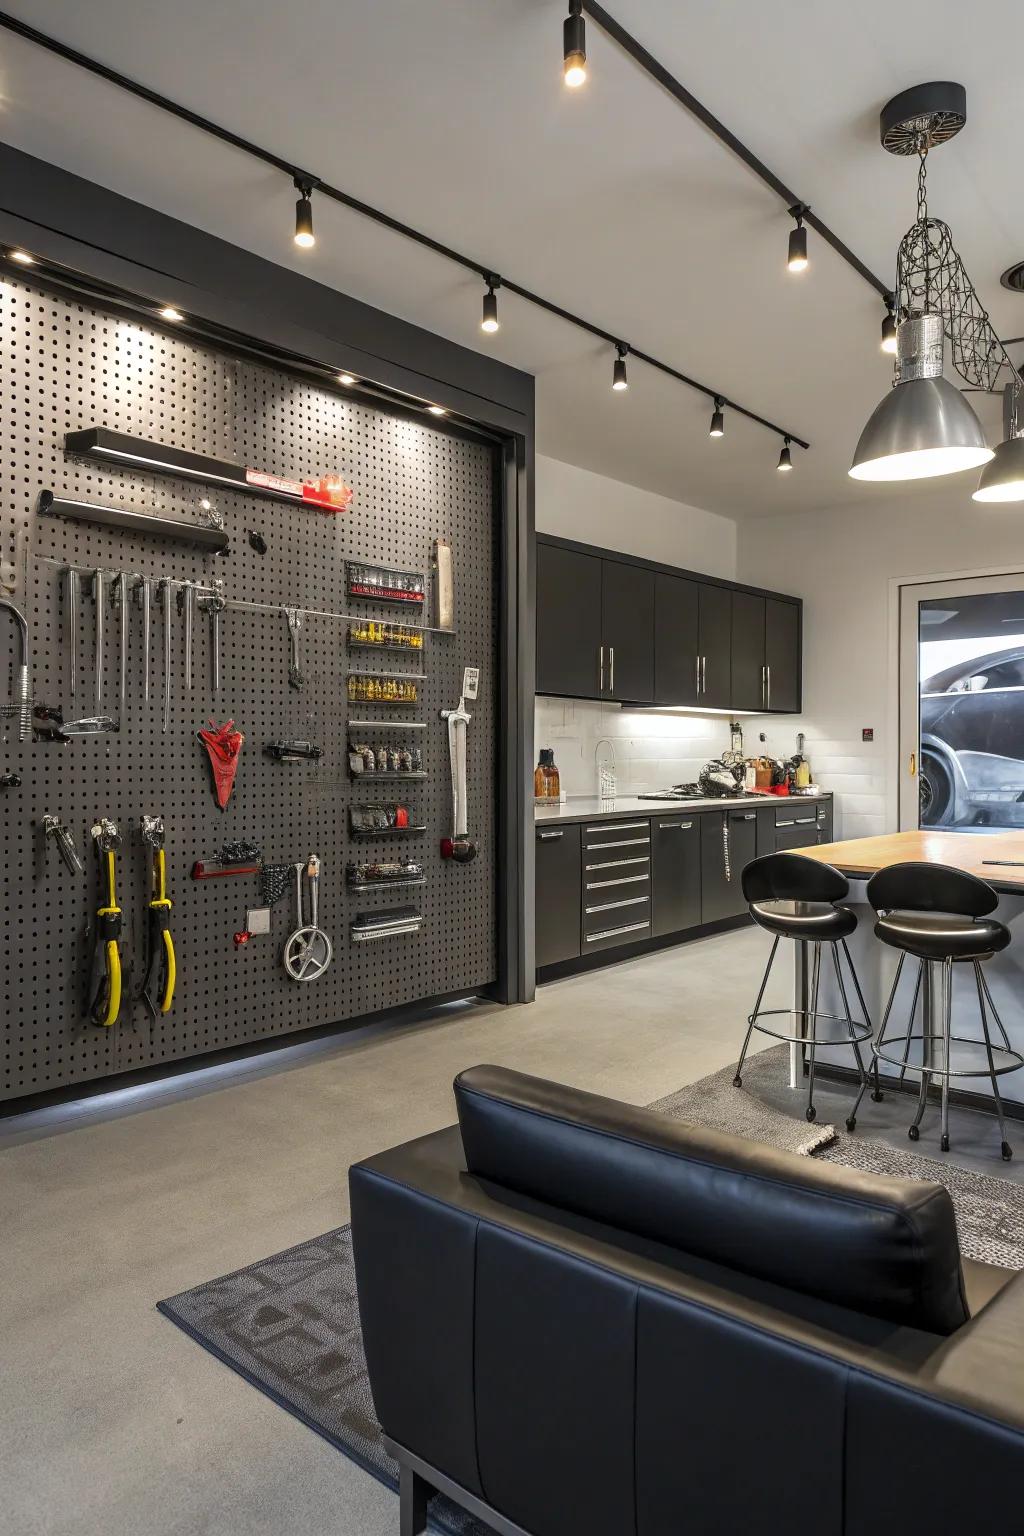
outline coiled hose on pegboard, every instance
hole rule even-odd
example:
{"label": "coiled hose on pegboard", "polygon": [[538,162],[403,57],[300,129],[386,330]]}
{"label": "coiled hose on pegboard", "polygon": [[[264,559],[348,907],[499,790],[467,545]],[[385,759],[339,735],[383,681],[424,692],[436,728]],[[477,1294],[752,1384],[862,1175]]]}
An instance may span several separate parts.
{"label": "coiled hose on pegboard", "polygon": [[15,713],[18,719],[18,732],[20,742],[29,739],[31,729],[33,704],[29,659],[29,649],[28,626],[25,616],[13,603],[6,599],[0,598],[0,607],[10,612],[19,628],[20,636],[20,661],[15,680]]}

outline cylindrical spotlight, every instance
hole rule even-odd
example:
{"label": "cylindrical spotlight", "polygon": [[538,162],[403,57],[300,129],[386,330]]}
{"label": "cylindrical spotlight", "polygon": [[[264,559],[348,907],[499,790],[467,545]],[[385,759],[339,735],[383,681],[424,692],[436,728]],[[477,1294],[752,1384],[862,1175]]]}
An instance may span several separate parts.
{"label": "cylindrical spotlight", "polygon": [[887,311],[882,323],[880,346],[882,352],[891,355],[895,355],[897,351],[897,328],[895,316],[895,300],[893,295],[887,295],[885,301]]}
{"label": "cylindrical spotlight", "polygon": [[495,276],[491,276],[486,279],[487,285],[487,291],[483,297],[481,329],[488,333],[496,332],[500,325],[498,314],[497,298],[495,290],[500,284],[500,279]]}
{"label": "cylindrical spotlight", "polygon": [[716,438],[724,436],[725,431],[723,407],[725,402],[723,398],[716,395],[709,433],[709,437]]}
{"label": "cylindrical spotlight", "polygon": [[790,446],[791,439],[787,434],[784,439],[777,466],[778,472],[787,472],[791,471],[793,467]]}
{"label": "cylindrical spotlight", "polygon": [[569,13],[563,24],[563,73],[565,84],[574,89],[582,85],[587,79],[585,31],[585,23],[582,13],[582,0],[570,0]]}
{"label": "cylindrical spotlight", "polygon": [[796,225],[789,235],[787,267],[790,272],[796,273],[804,271],[808,265],[807,233],[803,223],[803,217],[808,210],[805,205],[797,204],[788,211],[796,221]]}
{"label": "cylindrical spotlight", "polygon": [[296,204],[294,243],[301,248],[312,248],[315,244],[311,198],[314,183],[308,180],[296,178],[294,184],[301,194]]}
{"label": "cylindrical spotlight", "polygon": [[628,348],[620,344],[617,349],[617,355],[613,367],[613,374],[612,389],[619,391],[627,389],[628,385],[626,359]]}

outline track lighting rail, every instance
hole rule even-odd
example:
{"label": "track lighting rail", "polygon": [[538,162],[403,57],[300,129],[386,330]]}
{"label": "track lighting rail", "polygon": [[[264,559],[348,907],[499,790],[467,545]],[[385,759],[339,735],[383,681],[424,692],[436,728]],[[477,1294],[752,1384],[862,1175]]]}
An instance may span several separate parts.
{"label": "track lighting rail", "polygon": [[[336,187],[284,158],[7,13],[0,11],[0,28],[13,33],[285,174],[297,186],[308,184],[316,195],[336,202],[479,276],[485,283],[494,276],[493,264],[481,263]],[[584,0],[583,8],[605,30],[738,153],[791,204],[799,201],[675,80],[599,6]],[[630,344],[628,355],[712,400],[721,399],[732,411],[807,450],[809,442],[697,379]],[[501,289],[615,347],[621,345],[616,335],[502,275]],[[820,222],[810,215],[805,219],[863,273],[881,293],[888,292]]]}

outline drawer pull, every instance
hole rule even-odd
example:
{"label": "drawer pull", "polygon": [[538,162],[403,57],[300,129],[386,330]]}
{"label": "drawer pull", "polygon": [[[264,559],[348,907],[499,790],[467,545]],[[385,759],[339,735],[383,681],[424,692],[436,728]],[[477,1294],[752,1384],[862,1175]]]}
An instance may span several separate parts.
{"label": "drawer pull", "polygon": [[591,890],[605,888],[630,883],[648,883],[650,878],[648,874],[622,876],[611,879],[602,880],[586,883],[585,890]]}
{"label": "drawer pull", "polygon": [[681,822],[658,823],[659,829],[690,829],[694,825],[693,821],[685,821]]}
{"label": "drawer pull", "polygon": [[590,943],[608,939],[636,931],[649,930],[651,924],[646,921],[602,931],[591,935],[586,935],[584,941]]}
{"label": "drawer pull", "polygon": [[607,823],[585,827],[585,833],[590,834],[598,834],[612,832],[617,833],[622,831],[639,830],[647,830],[649,826],[648,821],[639,821],[635,823],[624,823],[618,822],[611,824]]}
{"label": "drawer pull", "polygon": [[628,866],[643,865],[649,865],[650,861],[649,856],[633,856],[597,863],[584,865],[585,872],[589,872]]}
{"label": "drawer pull", "polygon": [[650,836],[606,842],[598,844],[585,844],[586,852],[593,852],[611,848],[637,846],[650,845]]}
{"label": "drawer pull", "polygon": [[599,912],[636,905],[649,903],[649,896],[641,896],[584,907],[584,911],[588,915]]}
{"label": "drawer pull", "polygon": [[733,821],[751,821],[756,819],[756,812],[750,812],[748,813],[729,813],[729,819]]}
{"label": "drawer pull", "polygon": [[559,839],[564,836],[564,831],[561,830],[557,831],[543,831],[538,834],[539,840],[546,840]]}

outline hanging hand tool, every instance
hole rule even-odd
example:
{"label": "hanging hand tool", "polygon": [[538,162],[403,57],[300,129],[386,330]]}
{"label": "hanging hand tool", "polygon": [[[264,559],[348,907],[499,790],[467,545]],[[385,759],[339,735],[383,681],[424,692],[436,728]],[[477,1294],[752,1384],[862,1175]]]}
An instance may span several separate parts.
{"label": "hanging hand tool", "polygon": [[[296,885],[297,927],[286,940],[282,956],[284,967],[292,980],[306,982],[318,979],[330,965],[333,954],[332,942],[326,932],[318,926],[318,890],[321,867],[318,855],[312,854],[305,865],[299,863],[295,864]],[[304,868],[309,890],[310,921],[305,923],[302,876]]]}
{"label": "hanging hand tool", "polygon": [[136,588],[136,596],[142,611],[143,633],[142,661],[143,671],[143,700],[148,703],[150,696],[151,643],[152,585],[151,579],[142,577]]}
{"label": "hanging hand tool", "polygon": [[147,968],[142,990],[143,999],[153,1018],[169,1012],[173,1002],[176,980],[176,956],[170,928],[171,902],[166,893],[166,865],[164,821],[162,817],[143,815],[140,822],[140,832],[143,842],[152,850],[151,897],[148,905],[149,923],[147,942]]}
{"label": "hanging hand tool", "polygon": [[72,835],[68,827],[56,816],[47,814],[41,819],[45,836],[53,841],[64,864],[70,873],[81,876],[85,873],[84,866],[79,855]]}
{"label": "hanging hand tool", "polygon": [[65,573],[65,620],[67,632],[68,658],[68,675],[69,697],[75,697],[77,687],[77,656],[80,594],[80,574],[75,568],[69,566]]}
{"label": "hanging hand tool", "polygon": [[0,790],[4,790],[21,787],[22,779],[18,774],[11,772],[0,773]]}
{"label": "hanging hand tool", "polygon": [[300,610],[293,608],[284,608],[289,631],[291,648],[288,679],[290,687],[297,690],[303,689],[305,685],[305,679],[300,667],[299,648],[299,636],[303,623],[303,616]]}
{"label": "hanging hand tool", "polygon": [[316,744],[303,740],[273,741],[265,744],[264,751],[270,757],[280,762],[293,763],[304,761],[317,761],[322,755],[322,748]]}
{"label": "hanging hand tool", "polygon": [[[468,725],[472,717],[465,709],[465,693],[461,696],[457,710],[441,710],[441,718],[447,721],[453,808],[453,829],[451,837],[441,839],[441,856],[460,862],[470,862],[477,856],[478,846],[468,835],[467,762],[467,743]],[[476,684],[473,683],[472,697],[475,697]]]}
{"label": "hanging hand tool", "polygon": [[213,693],[221,690],[221,616],[226,606],[226,600],[223,593],[223,579],[215,579],[212,584],[214,590],[201,596],[198,601],[200,609],[209,615],[211,644],[211,680]]}
{"label": "hanging hand tool", "polygon": [[193,686],[193,661],[195,604],[196,598],[195,583],[186,580],[178,586],[178,603],[179,613],[183,615],[184,627],[185,660],[184,669],[184,685],[186,690],[191,691]]}
{"label": "hanging hand tool", "polygon": [[159,582],[159,594],[163,609],[164,690],[164,702],[162,730],[165,734],[169,730],[171,699],[172,593],[174,584],[168,577]]}
{"label": "hanging hand tool", "polygon": [[117,597],[119,617],[120,704],[122,716],[125,709],[127,682],[128,642],[129,634],[128,575],[121,571],[117,578]]}
{"label": "hanging hand tool", "polygon": [[115,856],[121,840],[116,824],[103,818],[92,827],[91,832],[101,861],[103,902],[96,915],[94,958],[90,980],[88,1012],[94,1023],[111,1028],[118,1020],[121,1004],[122,976],[119,944],[122,928],[122,914],[116,898],[116,879]]}
{"label": "hanging hand tool", "polygon": [[219,808],[225,809],[233,789],[240,752],[245,740],[244,734],[234,728],[234,721],[230,720],[218,728],[211,719],[208,728],[201,729],[196,734],[198,739],[207,750],[213,775],[215,797]]}
{"label": "hanging hand tool", "polygon": [[105,573],[98,568],[93,575],[93,595],[95,607],[95,700],[97,707],[101,704],[103,692],[103,667],[105,612]]}
{"label": "hanging hand tool", "polygon": [[72,738],[88,735],[119,732],[120,722],[109,716],[94,716],[71,721],[43,722],[33,727],[34,740],[48,743],[67,744]]}
{"label": "hanging hand tool", "polygon": [[29,642],[27,621],[23,613],[9,600],[0,597],[0,606],[11,614],[19,630],[20,644],[19,662],[16,674],[14,706],[12,712],[18,717],[18,739],[23,742],[29,738],[31,732],[33,699],[29,661]]}

